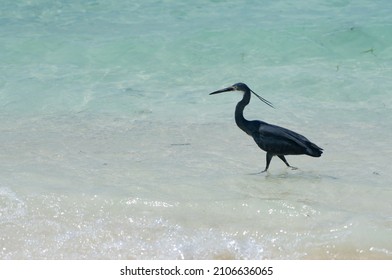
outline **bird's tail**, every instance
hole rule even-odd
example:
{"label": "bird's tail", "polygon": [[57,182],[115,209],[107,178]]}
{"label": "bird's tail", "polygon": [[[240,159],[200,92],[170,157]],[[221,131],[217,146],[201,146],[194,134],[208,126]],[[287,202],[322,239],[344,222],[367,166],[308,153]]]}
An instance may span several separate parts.
{"label": "bird's tail", "polygon": [[309,155],[313,157],[320,157],[323,152],[323,149],[317,146],[316,144],[309,142],[307,150],[308,154]]}

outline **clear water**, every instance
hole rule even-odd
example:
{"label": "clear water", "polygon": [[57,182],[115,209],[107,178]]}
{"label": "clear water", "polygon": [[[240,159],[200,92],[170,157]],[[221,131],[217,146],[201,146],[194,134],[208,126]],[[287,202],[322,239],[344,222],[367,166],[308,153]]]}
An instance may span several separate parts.
{"label": "clear water", "polygon": [[[97,1],[1,0],[0,20],[0,259],[368,259],[392,259],[392,147],[392,2],[388,0],[282,1],[144,1]],[[241,97],[238,92],[212,96],[207,93],[243,81],[276,106],[275,110],[253,98],[246,111],[246,117],[274,123],[300,132],[326,150],[322,157],[290,156],[286,159],[299,170],[288,170],[279,159],[273,159],[269,173],[252,175],[265,167],[265,154],[235,124],[233,119],[234,107]]]}

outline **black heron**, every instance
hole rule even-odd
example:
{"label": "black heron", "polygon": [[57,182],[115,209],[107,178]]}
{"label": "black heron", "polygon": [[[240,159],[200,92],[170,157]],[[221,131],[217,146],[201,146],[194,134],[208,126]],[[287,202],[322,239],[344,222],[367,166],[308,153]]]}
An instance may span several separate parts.
{"label": "black heron", "polygon": [[210,93],[210,95],[232,91],[243,91],[243,99],[236,105],[235,116],[235,121],[239,128],[249,135],[252,136],[256,143],[262,150],[266,151],[266,166],[263,172],[267,171],[273,156],[277,156],[289,167],[296,169],[295,167],[290,166],[285,157],[285,155],[299,155],[303,154],[315,157],[320,157],[324,150],[311,142],[305,137],[295,132],[288,129],[257,120],[250,121],[244,118],[243,113],[245,107],[250,103],[251,93],[255,94],[259,99],[268,105],[273,108],[272,103],[263,98],[250,89],[245,83],[237,83],[229,87]]}

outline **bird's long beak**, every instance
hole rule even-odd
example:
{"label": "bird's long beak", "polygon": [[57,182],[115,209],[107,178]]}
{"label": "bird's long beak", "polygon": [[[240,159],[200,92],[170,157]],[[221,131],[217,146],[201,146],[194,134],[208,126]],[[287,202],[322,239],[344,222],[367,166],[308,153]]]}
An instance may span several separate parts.
{"label": "bird's long beak", "polygon": [[209,94],[210,95],[216,94],[224,92],[233,91],[235,90],[234,87],[231,86],[220,90],[215,91]]}

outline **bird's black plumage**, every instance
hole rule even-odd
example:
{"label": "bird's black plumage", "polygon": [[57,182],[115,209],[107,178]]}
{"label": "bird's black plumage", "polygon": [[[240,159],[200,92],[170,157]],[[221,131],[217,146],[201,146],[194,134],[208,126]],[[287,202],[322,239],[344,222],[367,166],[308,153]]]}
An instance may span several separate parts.
{"label": "bird's black plumage", "polygon": [[290,166],[285,158],[285,155],[299,155],[303,154],[315,157],[320,157],[324,150],[311,142],[305,137],[295,132],[285,128],[257,120],[250,121],[245,119],[243,115],[244,108],[248,105],[250,101],[251,93],[255,94],[258,98],[270,106],[273,107],[271,103],[254,92],[244,83],[237,83],[230,87],[210,93],[210,95],[230,91],[243,91],[243,99],[237,104],[235,112],[235,121],[239,128],[249,135],[252,136],[258,146],[263,150],[267,152],[266,157],[266,166],[263,172],[267,171],[271,160],[273,156],[278,156],[289,168]]}

